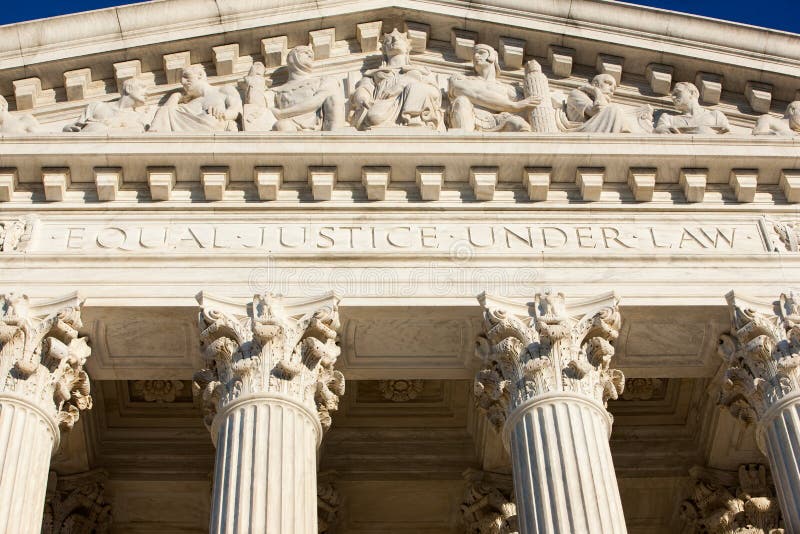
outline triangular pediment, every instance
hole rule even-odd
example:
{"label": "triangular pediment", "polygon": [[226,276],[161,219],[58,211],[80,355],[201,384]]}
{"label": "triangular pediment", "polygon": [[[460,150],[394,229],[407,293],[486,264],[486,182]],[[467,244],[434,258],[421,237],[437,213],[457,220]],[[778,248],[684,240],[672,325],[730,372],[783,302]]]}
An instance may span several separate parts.
{"label": "triangular pediment", "polygon": [[502,66],[501,80],[520,84],[526,60],[539,60],[556,96],[582,85],[598,72],[609,72],[621,82],[616,101],[627,106],[652,105],[657,111],[672,107],[668,92],[677,80],[697,83],[706,104],[717,105],[743,133],[752,128],[756,116],[767,111],[780,112],[800,88],[800,39],[795,35],[608,1],[530,3],[527,7],[511,1],[479,2],[412,1],[406,2],[299,2],[164,0],[0,27],[0,90],[13,109],[28,110],[53,132],[78,115],[87,102],[116,98],[122,81],[138,73],[151,84],[149,98],[154,104],[176,88],[182,67],[203,63],[213,84],[239,83],[254,61],[265,62],[270,83],[280,83],[287,49],[310,43],[317,57],[315,70],[341,79],[346,92],[351,90],[359,73],[380,63],[379,40],[382,33],[397,28],[411,33],[414,62],[428,67],[446,90],[446,78],[455,73],[469,73],[472,47],[481,42],[497,48]]}

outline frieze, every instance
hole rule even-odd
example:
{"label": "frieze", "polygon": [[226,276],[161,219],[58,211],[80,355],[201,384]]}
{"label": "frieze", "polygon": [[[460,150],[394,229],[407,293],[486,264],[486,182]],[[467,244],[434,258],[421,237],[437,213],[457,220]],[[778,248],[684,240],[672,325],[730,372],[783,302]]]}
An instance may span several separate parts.
{"label": "frieze", "polygon": [[449,254],[455,258],[484,253],[546,253],[550,252],[617,253],[751,253],[767,251],[759,222],[727,224],[709,223],[632,222],[535,223],[430,223],[398,222],[388,223],[338,222],[311,224],[280,222],[267,223],[117,224],[67,224],[49,223],[43,225],[41,246],[29,250],[47,252],[84,253],[95,252],[130,254],[163,251],[212,253],[229,251],[291,253],[313,252]]}

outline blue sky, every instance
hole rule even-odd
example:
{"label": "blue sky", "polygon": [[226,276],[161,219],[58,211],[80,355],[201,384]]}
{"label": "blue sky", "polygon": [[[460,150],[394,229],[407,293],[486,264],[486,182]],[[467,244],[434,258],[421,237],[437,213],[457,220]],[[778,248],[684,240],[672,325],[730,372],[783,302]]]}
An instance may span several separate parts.
{"label": "blue sky", "polygon": [[[797,0],[763,0],[756,2],[741,0],[630,0],[629,3],[645,5],[735,21],[765,27],[800,33],[800,17]],[[74,12],[83,11],[131,3],[124,0],[57,0],[21,1],[7,0],[0,10],[0,24],[4,24]],[[537,0],[518,0],[528,2],[534,2]]]}

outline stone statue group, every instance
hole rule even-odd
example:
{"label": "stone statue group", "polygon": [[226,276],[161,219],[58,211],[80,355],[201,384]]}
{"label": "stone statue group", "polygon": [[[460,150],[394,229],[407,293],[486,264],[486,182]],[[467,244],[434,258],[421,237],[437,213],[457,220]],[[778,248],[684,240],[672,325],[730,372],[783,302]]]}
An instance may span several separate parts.
{"label": "stone statue group", "polygon": [[[486,44],[477,44],[473,51],[473,74],[450,76],[445,95],[432,71],[410,62],[411,44],[406,34],[395,29],[381,38],[382,66],[365,71],[347,100],[340,79],[314,73],[314,52],[311,46],[297,46],[286,57],[287,81],[269,88],[264,65],[256,61],[240,85],[211,86],[202,65],[192,65],[182,70],[181,90],[169,95],[154,111],[146,106],[147,87],[139,77],[124,81],[119,99],[111,102],[91,102],[77,120],[64,127],[65,132],[109,133],[170,132],[278,131],[283,132],[365,130],[411,127],[466,132],[562,132],[658,134],[725,134],[731,129],[724,113],[701,106],[696,85],[683,81],[674,85],[672,96],[677,113],[663,112],[655,123],[650,105],[632,108],[612,102],[618,82],[608,73],[595,76],[591,83],[572,90],[565,98],[552,93],[537,61],[527,62],[522,88],[498,80],[500,70],[497,50]],[[787,136],[800,135],[800,100],[790,103],[783,118],[763,114],[758,120],[752,134]],[[0,133],[23,134],[36,132],[39,124],[31,114],[9,112],[7,103],[0,95]]]}

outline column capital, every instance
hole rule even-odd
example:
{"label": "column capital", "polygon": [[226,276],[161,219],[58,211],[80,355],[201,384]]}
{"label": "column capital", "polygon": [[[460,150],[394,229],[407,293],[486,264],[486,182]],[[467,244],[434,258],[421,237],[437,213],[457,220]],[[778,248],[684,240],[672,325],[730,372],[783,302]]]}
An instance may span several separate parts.
{"label": "column capital", "polygon": [[105,486],[108,476],[107,472],[101,469],[97,469],[88,472],[65,476],[60,476],[51,471],[45,503],[41,534],[91,533],[102,534],[110,531],[112,520],[111,505],[106,499],[104,494]]}
{"label": "column capital", "polygon": [[280,394],[317,413],[324,431],[331,425],[330,413],[338,408],[338,397],[344,393],[344,376],[333,368],[340,353],[337,339],[340,326],[338,311],[338,298],[330,293],[315,299],[287,302],[280,295],[268,294],[255,295],[251,304],[245,306],[202,293],[198,297],[201,307],[199,316],[200,338],[205,367],[193,375],[195,392],[202,397],[206,424],[210,430],[215,417],[238,399],[263,394]]}
{"label": "column capital", "polygon": [[784,532],[781,512],[767,468],[764,464],[742,464],[736,472],[696,466],[690,470],[691,488],[691,496],[680,504],[680,517],[684,524],[684,532],[701,532],[715,534],[723,534],[743,532],[755,534],[775,534]]}
{"label": "column capital", "polygon": [[[91,409],[90,383],[84,365],[91,352],[86,336],[79,336],[78,330],[82,327],[80,311],[81,301],[77,294],[71,295],[34,306],[26,295],[13,293],[0,294],[0,396],[29,403],[44,413],[53,426],[65,430],[71,429],[79,417],[80,410]],[[60,436],[54,435],[56,445]]]}
{"label": "column capital", "polygon": [[320,534],[334,533],[339,520],[341,503],[341,497],[334,483],[329,481],[323,481],[321,480],[317,482],[317,508],[318,530]]}
{"label": "column capital", "polygon": [[800,398],[800,300],[791,293],[781,294],[777,301],[769,304],[761,303],[731,292],[726,295],[731,319],[731,331],[721,336],[718,353],[724,362],[724,373],[718,403],[729,410],[733,416],[747,423],[766,423],[773,408],[795,397]]}
{"label": "column capital", "polygon": [[613,342],[618,338],[621,321],[616,297],[612,292],[591,300],[576,302],[567,310],[564,293],[538,292],[533,302],[524,307],[503,299],[493,298],[483,294],[478,297],[484,309],[484,333],[477,339],[477,354],[483,361],[484,367],[476,376],[475,389],[479,407],[486,411],[490,421],[498,430],[502,428],[510,414],[523,404],[544,394],[560,392],[579,394],[603,406],[611,399],[616,399],[624,388],[624,375],[618,370],[609,367],[614,354]]}
{"label": "column capital", "polygon": [[463,473],[467,484],[461,508],[462,519],[467,532],[479,534],[493,534],[497,533],[514,534],[519,533],[517,510],[514,500],[514,493],[512,475],[469,469]]}

